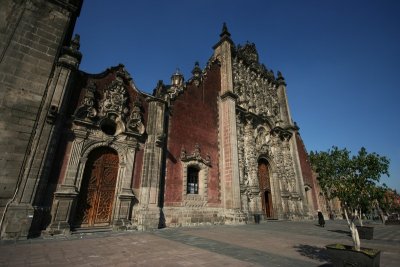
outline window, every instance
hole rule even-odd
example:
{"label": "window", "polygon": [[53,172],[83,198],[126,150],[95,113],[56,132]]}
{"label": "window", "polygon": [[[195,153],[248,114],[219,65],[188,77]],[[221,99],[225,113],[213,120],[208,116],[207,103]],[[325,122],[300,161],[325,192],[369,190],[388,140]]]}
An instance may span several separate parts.
{"label": "window", "polygon": [[199,169],[198,169],[194,167],[188,167],[187,172],[187,194],[198,194],[199,192]]}

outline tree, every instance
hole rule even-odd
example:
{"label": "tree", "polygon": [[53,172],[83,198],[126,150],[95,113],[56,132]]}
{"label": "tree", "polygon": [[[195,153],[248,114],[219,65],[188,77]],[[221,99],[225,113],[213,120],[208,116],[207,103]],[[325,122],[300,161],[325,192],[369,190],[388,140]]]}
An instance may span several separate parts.
{"label": "tree", "polygon": [[387,187],[384,183],[382,187],[378,188],[377,193],[377,207],[378,209],[381,213],[381,217],[384,217],[383,211],[384,213],[385,211],[386,215],[390,215],[390,213],[396,213],[400,212],[400,197],[396,191],[392,189]]}
{"label": "tree", "polygon": [[361,148],[357,155],[351,156],[350,151],[333,146],[328,152],[310,152],[310,162],[317,174],[320,185],[322,190],[329,199],[338,198],[341,202],[348,225],[350,229],[355,249],[360,251],[360,241],[357,229],[354,221],[358,218],[362,226],[362,210],[372,206],[376,198],[376,188],[381,176],[385,174],[388,176],[389,161],[386,157],[373,153],[368,153],[364,147]]}

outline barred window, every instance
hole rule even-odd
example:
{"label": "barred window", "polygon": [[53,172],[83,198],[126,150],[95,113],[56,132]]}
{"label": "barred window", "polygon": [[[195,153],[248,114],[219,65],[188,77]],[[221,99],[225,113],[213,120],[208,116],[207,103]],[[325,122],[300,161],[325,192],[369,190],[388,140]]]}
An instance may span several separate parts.
{"label": "barred window", "polygon": [[199,169],[198,169],[195,167],[188,167],[187,172],[187,194],[198,194],[199,190]]}

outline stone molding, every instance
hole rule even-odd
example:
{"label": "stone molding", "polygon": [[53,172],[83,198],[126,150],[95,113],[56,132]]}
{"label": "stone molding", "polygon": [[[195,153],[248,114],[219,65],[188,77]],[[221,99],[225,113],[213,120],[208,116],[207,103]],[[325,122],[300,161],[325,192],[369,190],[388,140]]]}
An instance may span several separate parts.
{"label": "stone molding", "polygon": [[[211,166],[211,159],[208,154],[204,159],[201,155],[200,146],[196,143],[194,150],[191,154],[187,154],[185,149],[182,147],[180,158],[182,165],[182,169],[183,173],[182,175],[183,179],[182,196],[183,201],[182,202],[184,207],[197,208],[204,207],[207,205],[208,197],[208,177],[209,169]],[[199,189],[198,194],[188,194],[186,189],[187,185],[188,174],[187,173],[188,167],[195,167],[199,169],[198,182]]]}

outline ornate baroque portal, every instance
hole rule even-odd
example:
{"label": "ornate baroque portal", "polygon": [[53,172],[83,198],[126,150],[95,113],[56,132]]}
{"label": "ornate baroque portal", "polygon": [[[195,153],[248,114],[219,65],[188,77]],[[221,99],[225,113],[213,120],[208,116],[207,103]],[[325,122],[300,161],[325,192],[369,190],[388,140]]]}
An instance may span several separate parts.
{"label": "ornate baroque portal", "polygon": [[241,190],[241,199],[243,210],[252,213],[262,213],[269,218],[289,218],[302,217],[303,211],[299,176],[296,172],[296,166],[294,160],[293,133],[299,129],[284,115],[285,107],[279,95],[285,83],[279,71],[276,79],[274,73],[258,62],[258,54],[254,44],[248,43],[242,47],[239,45],[233,59],[233,79],[234,91],[237,96],[237,127],[239,162]]}
{"label": "ornate baroque portal", "polygon": [[80,101],[74,113],[72,125],[69,131],[70,137],[68,145],[69,149],[64,158],[66,172],[61,177],[61,181],[54,195],[52,210],[52,221],[48,229],[50,233],[65,232],[82,227],[107,226],[115,228],[124,228],[131,227],[132,207],[137,201],[132,189],[132,174],[134,170],[136,153],[145,133],[145,128],[142,117],[142,107],[143,101],[139,96],[135,87],[130,81],[130,77],[122,65],[103,74],[107,77],[111,77],[110,82],[104,84],[96,83],[96,79],[89,79],[80,94]]}

